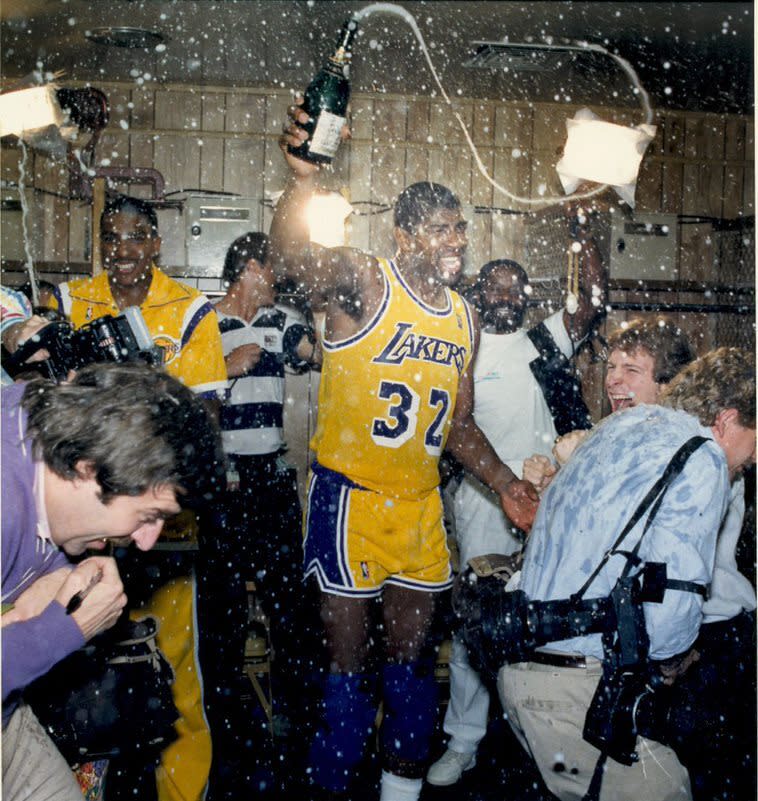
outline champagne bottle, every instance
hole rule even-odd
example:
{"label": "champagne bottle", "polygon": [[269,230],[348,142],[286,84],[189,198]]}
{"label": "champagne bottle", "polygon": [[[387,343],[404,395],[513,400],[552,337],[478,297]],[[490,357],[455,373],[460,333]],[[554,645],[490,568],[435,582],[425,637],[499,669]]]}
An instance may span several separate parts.
{"label": "champagne bottle", "polygon": [[301,159],[320,164],[330,164],[336,154],[340,141],[340,131],[345,123],[350,91],[348,72],[352,41],[358,27],[356,22],[351,17],[342,27],[334,54],[330,56],[327,62],[310,83],[305,93],[302,107],[311,119],[302,127],[309,133],[309,138],[299,147],[290,147],[289,152]]}

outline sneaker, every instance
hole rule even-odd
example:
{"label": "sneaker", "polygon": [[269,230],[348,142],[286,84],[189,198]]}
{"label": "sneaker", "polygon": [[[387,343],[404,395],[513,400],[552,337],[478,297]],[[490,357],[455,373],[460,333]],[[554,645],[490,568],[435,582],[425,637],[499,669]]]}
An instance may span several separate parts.
{"label": "sneaker", "polygon": [[429,784],[437,786],[446,786],[455,784],[459,781],[464,771],[468,770],[474,767],[476,763],[476,753],[461,753],[448,748],[441,758],[431,765],[427,773],[426,780]]}

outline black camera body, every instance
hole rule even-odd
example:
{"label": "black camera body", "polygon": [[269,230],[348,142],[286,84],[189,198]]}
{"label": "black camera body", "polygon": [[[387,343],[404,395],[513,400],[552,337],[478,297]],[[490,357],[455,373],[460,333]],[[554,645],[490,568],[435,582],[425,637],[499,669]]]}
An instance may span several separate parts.
{"label": "black camera body", "polygon": [[[51,322],[27,341],[10,357],[4,361],[4,367],[12,377],[24,371],[35,370],[56,381],[63,381],[69,372],[95,362],[111,362],[120,363],[138,359],[150,364],[159,366],[164,363],[165,349],[155,345],[138,307],[133,305],[117,316],[106,315],[76,330],[66,321]],[[26,363],[30,356],[42,349],[46,350],[50,356],[45,361]]]}
{"label": "black camera body", "polygon": [[667,698],[660,674],[648,660],[649,644],[642,603],[662,601],[666,578],[665,565],[647,562],[639,575],[619,578],[608,597],[595,599],[571,598],[549,601],[531,601],[522,590],[506,591],[506,583],[497,574],[480,576],[472,566],[459,576],[454,587],[453,604],[472,666],[488,681],[493,682],[503,664],[529,661],[534,650],[549,643],[594,633],[602,633],[604,650],[603,673],[587,713],[583,734],[585,740],[620,763],[630,765],[637,761],[636,744],[638,734],[664,742],[668,712]]}
{"label": "black camera body", "polygon": [[621,576],[610,594],[616,626],[604,636],[603,673],[588,710],[583,731],[584,739],[621,764],[630,765],[639,760],[636,748],[637,735],[641,735],[660,742],[666,742],[669,710],[669,694],[660,672],[649,659],[649,640],[643,612],[643,602],[660,603],[663,599],[666,581],[665,564],[645,563],[641,576]]}
{"label": "black camera body", "polygon": [[533,601],[521,590],[506,591],[506,583],[498,575],[479,576],[473,568],[469,568],[456,579],[453,595],[453,608],[460,621],[461,634],[468,650],[472,665],[487,681],[494,681],[500,668],[505,664],[527,661],[535,649],[548,643],[578,636],[607,631],[614,623],[613,603],[609,598],[583,600],[565,599],[550,601]]}
{"label": "black camera body", "polygon": [[670,707],[669,688],[663,684],[662,676],[649,664],[614,669],[604,664],[603,673],[587,712],[583,730],[583,739],[621,764],[631,765],[639,760],[636,748],[638,735],[664,743],[668,742],[668,722]]}

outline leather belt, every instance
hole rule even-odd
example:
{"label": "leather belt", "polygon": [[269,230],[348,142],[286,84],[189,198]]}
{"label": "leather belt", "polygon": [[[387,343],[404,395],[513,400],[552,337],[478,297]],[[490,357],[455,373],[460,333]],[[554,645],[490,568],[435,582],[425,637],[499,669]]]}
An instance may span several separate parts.
{"label": "leather belt", "polygon": [[555,667],[568,668],[587,668],[585,656],[566,653],[537,651],[533,651],[529,661],[536,663]]}

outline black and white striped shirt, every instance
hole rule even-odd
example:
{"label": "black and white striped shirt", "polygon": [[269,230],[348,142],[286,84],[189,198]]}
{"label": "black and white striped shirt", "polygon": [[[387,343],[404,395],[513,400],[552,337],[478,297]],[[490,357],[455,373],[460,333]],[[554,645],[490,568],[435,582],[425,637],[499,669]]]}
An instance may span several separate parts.
{"label": "black and white striped shirt", "polygon": [[282,429],[284,393],[284,366],[288,364],[298,367],[303,365],[296,352],[297,346],[305,335],[312,334],[312,330],[301,313],[293,308],[277,304],[259,309],[251,323],[216,309],[225,357],[237,347],[248,344],[257,344],[264,350],[258,363],[247,375],[229,379],[229,387],[220,418],[224,449],[226,453],[251,455],[275,453],[284,445]]}

